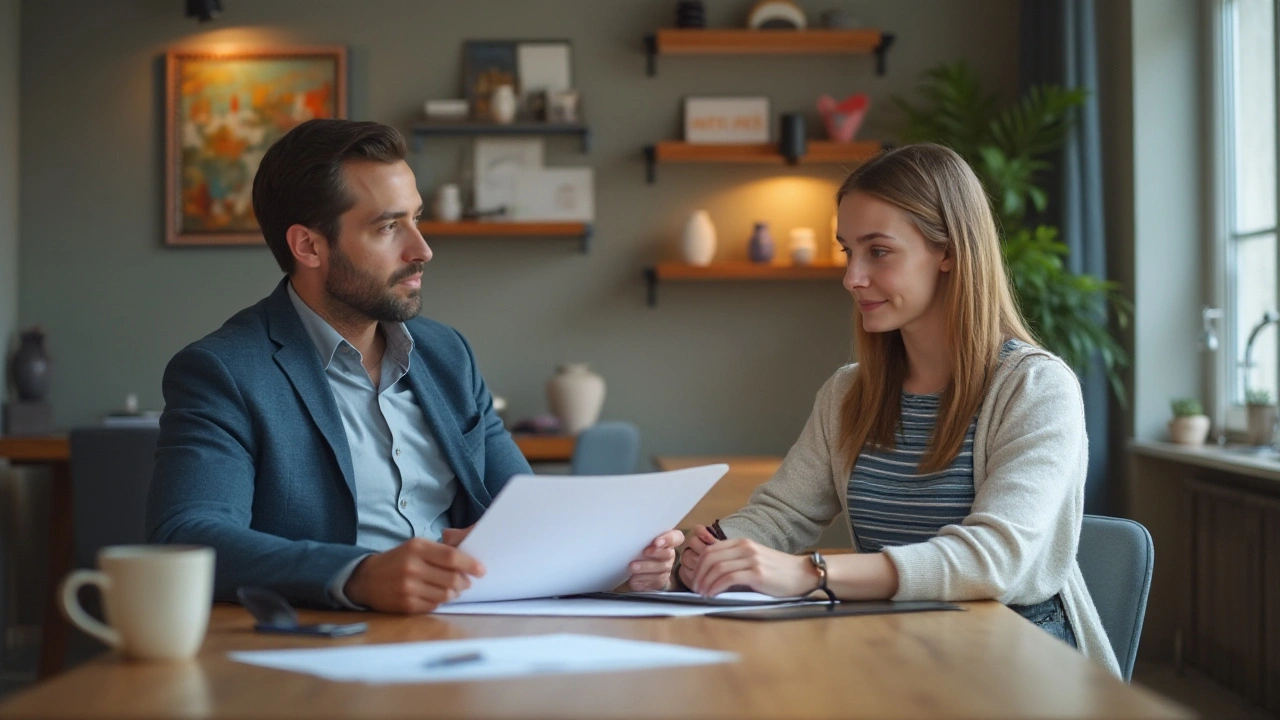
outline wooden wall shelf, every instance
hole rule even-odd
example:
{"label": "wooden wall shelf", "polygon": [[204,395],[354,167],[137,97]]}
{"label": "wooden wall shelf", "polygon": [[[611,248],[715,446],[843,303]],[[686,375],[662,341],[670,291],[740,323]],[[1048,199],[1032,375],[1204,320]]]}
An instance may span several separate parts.
{"label": "wooden wall shelf", "polygon": [[[656,181],[656,163],[745,163],[782,164],[788,161],[775,143],[730,144],[693,144],[677,141],[665,141],[644,147],[647,182],[652,183]],[[874,141],[857,141],[846,143],[827,141],[812,141],[807,143],[805,154],[798,159],[799,163],[807,164],[822,163],[860,163],[882,151],[884,144]]]}
{"label": "wooden wall shelf", "polygon": [[885,57],[895,35],[871,29],[754,30],[750,29],[662,29],[645,37],[648,76],[656,75],[656,56],[661,55],[768,55],[791,54],[874,54],[877,58],[877,75],[884,75],[886,70]]}
{"label": "wooden wall shelf", "polygon": [[585,153],[590,151],[591,131],[589,126],[581,123],[569,124],[538,122],[514,122],[509,124],[475,121],[442,122],[437,121],[422,121],[414,124],[411,129],[415,150],[421,150],[425,136],[519,136],[542,135],[575,135],[581,139],[581,151]]}
{"label": "wooden wall shelf", "polygon": [[579,237],[581,241],[581,252],[586,254],[589,250],[593,228],[592,224],[577,222],[489,222],[471,221],[453,222],[421,221],[417,226],[424,236],[433,237]]}
{"label": "wooden wall shelf", "polygon": [[819,264],[805,266],[743,262],[730,262],[714,263],[708,266],[695,266],[680,262],[661,262],[644,270],[648,291],[648,306],[656,306],[656,290],[659,281],[679,282],[692,281],[787,281],[818,280],[837,281],[844,277],[845,265]]}

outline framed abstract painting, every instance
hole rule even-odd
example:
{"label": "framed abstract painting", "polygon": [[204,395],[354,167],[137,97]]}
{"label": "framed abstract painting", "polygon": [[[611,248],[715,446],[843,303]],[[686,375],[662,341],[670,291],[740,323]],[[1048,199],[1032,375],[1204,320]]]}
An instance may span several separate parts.
{"label": "framed abstract painting", "polygon": [[252,182],[265,150],[292,127],[312,118],[345,118],[347,89],[345,47],[337,47],[295,48],[227,52],[175,51],[166,55],[165,243],[169,245],[241,245],[262,243],[263,239],[252,208]]}

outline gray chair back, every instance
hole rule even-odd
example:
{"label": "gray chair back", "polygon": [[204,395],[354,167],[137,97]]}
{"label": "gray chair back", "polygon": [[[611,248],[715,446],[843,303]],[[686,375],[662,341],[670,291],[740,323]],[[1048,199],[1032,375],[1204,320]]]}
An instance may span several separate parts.
{"label": "gray chair back", "polygon": [[571,473],[577,475],[612,475],[634,473],[638,461],[640,440],[638,428],[632,423],[619,421],[599,422],[578,434],[571,460]]}
{"label": "gray chair back", "polygon": [[1086,585],[1097,609],[1126,681],[1130,681],[1142,629],[1154,564],[1154,548],[1152,538],[1144,526],[1133,520],[1085,514],[1081,530],[1077,558]]}
{"label": "gray chair back", "polygon": [[153,470],[159,428],[107,427],[74,428],[69,435],[74,537],[74,554],[76,567],[95,567],[97,550],[108,545],[145,543],[145,516],[147,496]]}

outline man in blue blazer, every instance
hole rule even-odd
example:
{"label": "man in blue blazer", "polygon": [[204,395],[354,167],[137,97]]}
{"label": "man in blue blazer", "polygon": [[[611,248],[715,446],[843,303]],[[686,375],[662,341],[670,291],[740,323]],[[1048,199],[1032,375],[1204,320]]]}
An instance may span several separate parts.
{"label": "man in blue blazer", "polygon": [[[286,276],[267,298],[233,316],[217,331],[183,349],[168,363],[163,382],[165,405],[147,513],[147,533],[152,542],[209,545],[217,550],[215,599],[233,600],[240,585],[266,586],[303,605],[427,613],[453,598],[485,570],[456,546],[513,474],[531,470],[501,423],[469,345],[455,329],[420,317],[423,271],[433,254],[416,226],[423,209],[402,136],[393,128],[369,122],[313,119],[293,129],[266,151],[254,180],[253,207],[267,243]],[[665,588],[681,535],[674,530],[658,537],[630,567],[632,589]]]}

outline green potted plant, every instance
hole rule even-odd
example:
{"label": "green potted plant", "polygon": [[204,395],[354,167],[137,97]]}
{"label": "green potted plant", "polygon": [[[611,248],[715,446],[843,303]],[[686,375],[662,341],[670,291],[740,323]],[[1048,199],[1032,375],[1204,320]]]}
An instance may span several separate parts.
{"label": "green potted plant", "polygon": [[1095,353],[1100,358],[1114,394],[1124,402],[1124,388],[1120,372],[1129,363],[1127,354],[1108,328],[1108,313],[1120,327],[1126,325],[1131,306],[1116,284],[1091,275],[1072,273],[1064,262],[1069,250],[1058,238],[1058,228],[1036,221],[1034,215],[1045,211],[1049,196],[1037,183],[1037,175],[1051,167],[1045,156],[1064,145],[1070,121],[1069,111],[1085,102],[1086,92],[1053,85],[1036,85],[1007,107],[999,108],[996,94],[988,94],[964,61],[928,69],[919,90],[922,100],[916,105],[895,96],[894,101],[907,117],[902,139],[907,142],[931,141],[950,146],[971,165],[993,202],[1007,266],[1022,314],[1041,343],[1078,371],[1087,367]]}
{"label": "green potted plant", "polygon": [[1193,398],[1179,398],[1171,401],[1171,408],[1174,417],[1168,422],[1168,431],[1173,442],[1178,444],[1194,446],[1203,445],[1210,429],[1210,419],[1203,412],[1201,403]]}
{"label": "green potted plant", "polygon": [[1246,394],[1247,424],[1246,429],[1246,442],[1251,445],[1258,446],[1264,446],[1273,444],[1277,415],[1277,405],[1274,403],[1270,392],[1264,389],[1247,389]]}

